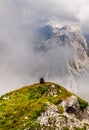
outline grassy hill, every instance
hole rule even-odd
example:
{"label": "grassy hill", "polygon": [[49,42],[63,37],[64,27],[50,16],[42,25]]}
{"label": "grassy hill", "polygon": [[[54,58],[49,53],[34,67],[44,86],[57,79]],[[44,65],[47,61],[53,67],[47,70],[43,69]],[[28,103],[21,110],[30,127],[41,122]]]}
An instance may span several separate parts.
{"label": "grassy hill", "polygon": [[[67,98],[72,96],[73,94],[68,91],[63,87],[60,86],[60,85],[49,82],[42,84],[36,84],[28,86],[26,86],[22,88],[11,92],[4,95],[0,97],[0,130],[35,130],[39,130],[42,128],[37,120],[38,117],[42,115],[40,114],[45,112],[47,108],[49,103],[57,106],[60,114],[62,114],[64,110],[62,106],[58,105],[60,103]],[[88,103],[79,98],[78,98],[81,109],[83,109],[87,107]],[[52,85],[55,85],[55,88],[56,93],[53,96],[53,92],[52,94],[51,89],[54,89],[54,88],[51,88]],[[66,130],[68,129],[63,129]]]}

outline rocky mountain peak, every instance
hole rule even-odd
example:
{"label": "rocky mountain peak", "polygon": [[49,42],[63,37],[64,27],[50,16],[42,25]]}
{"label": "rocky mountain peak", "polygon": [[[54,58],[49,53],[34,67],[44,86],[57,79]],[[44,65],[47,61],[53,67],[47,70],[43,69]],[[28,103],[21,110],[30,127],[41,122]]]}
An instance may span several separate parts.
{"label": "rocky mountain peak", "polygon": [[82,45],[86,50],[87,48],[87,44],[86,40],[82,34],[82,33],[79,28],[73,27],[75,26],[66,25],[65,26],[59,27],[57,28],[56,26],[56,30],[54,27],[55,32],[54,30],[55,34],[54,32],[55,36],[55,37],[59,38],[57,40],[58,43],[62,42],[60,43],[72,44],[76,42],[78,42],[76,43]]}
{"label": "rocky mountain peak", "polygon": [[[80,28],[68,25],[60,26],[47,25],[45,26],[41,29],[41,35],[44,36],[45,38],[44,40],[44,37],[42,41],[42,36],[41,39],[38,44],[37,49],[38,47],[38,52],[42,52],[45,53],[45,52],[49,54],[50,51],[51,53],[51,49],[54,53],[55,51],[57,52],[59,51],[59,57],[60,59],[60,55],[62,56],[67,55],[65,56],[66,58],[66,69],[68,69],[68,64],[69,66],[69,70],[67,71],[70,71],[75,74],[80,74],[78,73],[86,71],[86,69],[89,63],[89,59],[87,53],[87,42],[83,35],[82,36],[82,32],[78,29]],[[47,30],[47,36],[45,37],[45,36]],[[64,56],[62,60],[65,60]],[[60,51],[62,50],[65,52],[62,52]],[[66,55],[65,53],[66,51]],[[60,53],[61,52],[61,54]]]}

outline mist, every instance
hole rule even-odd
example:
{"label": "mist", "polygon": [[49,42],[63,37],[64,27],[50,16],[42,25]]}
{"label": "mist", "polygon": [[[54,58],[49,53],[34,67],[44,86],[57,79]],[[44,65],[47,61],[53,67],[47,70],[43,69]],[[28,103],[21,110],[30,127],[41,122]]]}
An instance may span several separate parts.
{"label": "mist", "polygon": [[[70,88],[70,84],[73,84],[73,86],[76,86],[75,80],[71,74],[71,78],[66,76],[69,72],[66,69],[65,64],[69,61],[77,54],[73,49],[66,46],[65,48],[61,47],[61,48],[55,46],[48,51],[44,52],[38,52],[34,49],[40,45],[36,41],[41,38],[38,36],[40,28],[41,28],[48,23],[57,23],[57,22],[61,24],[71,24],[78,25],[80,28],[82,32],[84,32],[89,33],[89,14],[88,16],[89,8],[89,1],[87,0],[69,0],[66,4],[66,0],[37,0],[35,4],[35,0],[1,0],[0,3],[0,95],[26,85],[38,82],[40,77],[44,77],[46,81],[51,81],[56,82],[62,85]],[[82,91],[81,92],[84,97],[83,91],[84,85],[88,91],[88,80],[83,82],[81,78],[78,82],[82,88],[72,88],[74,93],[77,89],[81,89]]]}

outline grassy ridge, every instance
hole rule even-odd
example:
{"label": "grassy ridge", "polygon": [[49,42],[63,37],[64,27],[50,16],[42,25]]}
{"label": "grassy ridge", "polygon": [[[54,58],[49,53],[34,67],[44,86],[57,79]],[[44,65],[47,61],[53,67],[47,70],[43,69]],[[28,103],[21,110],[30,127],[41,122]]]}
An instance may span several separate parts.
{"label": "grassy ridge", "polygon": [[[47,102],[50,102],[50,104],[57,104],[62,101],[68,97],[70,97],[72,94],[66,90],[66,89],[58,85],[53,83],[48,82],[44,84],[36,84],[29,86],[24,87],[20,89],[13,91],[2,96],[1,95],[0,102],[0,130],[24,130],[26,128],[30,128],[30,130],[35,130],[37,127],[37,130],[40,130],[40,126],[38,122],[36,120],[41,114],[41,113],[45,111],[47,107]],[[58,96],[54,97],[50,95],[49,97],[48,93],[49,94],[50,87],[54,84],[55,85],[57,93]],[[59,112],[62,113],[63,111],[62,107],[60,105],[59,107]]]}

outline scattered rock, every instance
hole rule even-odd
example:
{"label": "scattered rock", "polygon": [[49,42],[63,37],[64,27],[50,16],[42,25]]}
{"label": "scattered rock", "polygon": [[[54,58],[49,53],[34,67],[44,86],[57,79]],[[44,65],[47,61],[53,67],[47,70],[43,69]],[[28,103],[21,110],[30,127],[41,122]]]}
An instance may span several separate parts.
{"label": "scattered rock", "polygon": [[28,119],[27,115],[25,118],[24,116],[24,119]]}
{"label": "scattered rock", "polygon": [[[42,113],[40,117],[39,116],[37,120],[39,121],[41,128],[41,130],[46,130],[44,129],[49,130],[49,129],[56,130],[62,130],[62,128],[66,126],[68,128],[70,129],[68,130],[75,130],[74,127],[82,129],[82,128],[86,127],[86,130],[89,130],[89,107],[87,107],[83,112],[80,108],[80,107],[77,97],[73,95],[73,96],[70,97],[64,100],[61,104],[64,109],[64,111],[61,115],[58,110],[58,106],[56,105],[51,105],[50,103],[46,103],[48,104],[48,107],[44,113]],[[51,90],[55,89],[53,85],[51,89]]]}
{"label": "scattered rock", "polygon": [[3,97],[4,100],[9,100],[9,97]]}
{"label": "scattered rock", "polygon": [[54,84],[52,85],[51,86],[49,90],[49,95],[56,97],[57,95],[57,93],[55,85]]}

